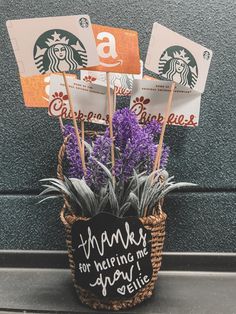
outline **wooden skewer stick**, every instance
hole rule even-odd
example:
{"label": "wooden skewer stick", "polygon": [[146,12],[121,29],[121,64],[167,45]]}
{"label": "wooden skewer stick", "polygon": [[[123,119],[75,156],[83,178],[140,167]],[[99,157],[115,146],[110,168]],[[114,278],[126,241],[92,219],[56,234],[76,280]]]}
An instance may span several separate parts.
{"label": "wooden skewer stick", "polygon": [[169,94],[168,101],[166,109],[163,123],[159,142],[158,147],[156,154],[155,163],[154,161],[153,171],[159,170],[160,166],[162,151],[163,141],[166,127],[170,112],[171,109],[173,96],[176,85],[176,83],[174,82],[172,82],[171,89]]}
{"label": "wooden skewer stick", "polygon": [[106,73],[107,89],[108,107],[109,121],[109,125],[110,137],[112,142],[111,143],[111,153],[112,171],[112,176],[113,186],[115,186],[115,177],[113,171],[114,171],[115,161],[115,155],[113,130],[112,124],[113,110],[113,104],[111,103],[110,86],[110,79],[109,72]]}
{"label": "wooden skewer stick", "polygon": [[70,92],[68,84],[66,77],[65,72],[62,72],[65,85],[67,94],[68,96],[70,108],[70,113],[71,111],[73,123],[76,135],[79,149],[82,165],[82,166],[84,173],[85,175],[86,173],[86,168],[85,161],[83,153],[81,141],[79,132],[77,124],[74,110],[74,106],[72,101]]}
{"label": "wooden skewer stick", "polygon": [[85,145],[84,144],[85,136],[84,121],[85,120],[81,120],[81,130],[82,144],[83,157],[85,160]]}
{"label": "wooden skewer stick", "polygon": [[[160,166],[161,157],[162,153],[162,149],[165,131],[171,108],[172,104],[173,96],[176,85],[175,81],[174,83],[173,81],[172,83],[169,95],[163,122],[162,127],[160,138],[157,151],[156,154],[155,161],[153,167],[153,171],[159,170]],[[147,208],[145,208],[144,212],[144,216],[147,216]],[[154,207],[152,213],[153,215],[156,209]],[[152,182],[154,182],[155,176],[152,177]]]}
{"label": "wooden skewer stick", "polygon": [[114,87],[113,100],[113,105],[112,103],[113,111],[114,113],[116,110],[116,98],[115,85]]}

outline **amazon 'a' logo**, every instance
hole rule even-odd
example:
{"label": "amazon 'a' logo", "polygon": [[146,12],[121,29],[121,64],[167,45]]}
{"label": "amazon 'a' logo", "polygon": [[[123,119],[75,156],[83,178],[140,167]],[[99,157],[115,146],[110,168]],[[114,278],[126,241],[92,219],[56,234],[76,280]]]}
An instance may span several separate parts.
{"label": "amazon 'a' logo", "polygon": [[[103,59],[107,59],[107,61],[108,62],[104,62],[100,61],[100,65],[104,66],[105,67],[114,67],[122,64],[124,60],[120,59],[120,60],[117,59],[118,55],[116,49],[116,42],[115,38],[111,33],[107,32],[99,32],[97,36],[97,40],[103,41],[98,44],[97,45],[97,50],[99,57]],[[108,61],[111,57],[113,61],[112,62]]]}

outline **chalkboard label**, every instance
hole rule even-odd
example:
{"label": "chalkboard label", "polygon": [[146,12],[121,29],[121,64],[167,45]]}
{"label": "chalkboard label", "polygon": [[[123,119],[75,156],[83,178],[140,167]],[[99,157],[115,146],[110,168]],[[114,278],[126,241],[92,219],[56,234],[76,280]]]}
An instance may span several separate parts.
{"label": "chalkboard label", "polygon": [[136,294],[141,289],[149,283],[152,277],[151,250],[151,233],[142,224],[139,219],[135,217],[119,218],[107,213],[101,213],[86,221],[78,220],[72,226],[72,248],[75,264],[75,275],[79,285],[83,288],[93,293],[101,298],[115,299],[128,298]]}

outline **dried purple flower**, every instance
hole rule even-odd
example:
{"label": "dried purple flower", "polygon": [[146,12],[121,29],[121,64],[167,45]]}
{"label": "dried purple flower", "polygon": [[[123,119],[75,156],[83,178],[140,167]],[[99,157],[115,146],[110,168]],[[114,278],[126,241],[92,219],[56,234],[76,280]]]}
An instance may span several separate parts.
{"label": "dried purple flower", "polygon": [[138,131],[140,127],[138,123],[137,119],[134,113],[133,113],[127,108],[123,108],[125,109],[117,110],[114,115],[112,123],[113,125],[113,130],[115,141],[115,146],[119,148],[121,152],[123,152],[127,144],[128,139],[132,139]]}
{"label": "dried purple flower", "polygon": [[[153,120],[144,126],[140,125],[134,113],[133,113],[127,108],[123,109],[117,110],[113,117],[113,125],[114,141],[116,149],[119,153],[116,157],[114,171],[117,181],[126,182],[133,174],[134,169],[138,172],[146,171],[147,173],[151,173],[152,171],[157,149],[157,137],[161,131],[161,125],[155,120]],[[107,128],[103,136],[98,136],[94,142],[92,156],[87,158],[86,166],[87,168],[85,179],[89,186],[96,190],[107,183],[107,176],[92,157],[95,158],[111,170],[111,164],[110,160],[111,156],[111,140],[109,136],[109,128]],[[83,171],[76,137],[73,126],[66,125],[64,129],[64,136],[70,135],[66,150],[69,164],[69,172],[68,174],[70,177],[83,178]],[[163,145],[163,150],[161,160],[161,168],[165,168],[167,163],[170,150],[168,146]]]}
{"label": "dried purple flower", "polygon": [[162,126],[157,120],[153,119],[151,121],[144,126],[145,131],[150,134],[154,136],[154,137],[160,134],[161,132]]}
{"label": "dried purple flower", "polygon": [[80,154],[78,146],[77,139],[74,128],[70,124],[66,124],[64,127],[63,134],[64,137],[70,136],[67,143],[66,148],[66,152],[67,160],[69,164],[68,171],[68,176],[71,178],[77,178],[81,179],[84,175],[82,165]]}
{"label": "dried purple flower", "polygon": [[170,152],[170,147],[165,145],[164,143],[161,157],[160,166],[161,169],[165,169],[167,165]]}
{"label": "dried purple flower", "polygon": [[107,176],[103,169],[101,169],[93,158],[95,158],[103,164],[107,166],[110,162],[111,148],[111,140],[107,131],[103,136],[98,136],[95,140],[91,157],[88,158],[86,177],[85,178],[88,185],[96,190],[105,185],[107,181]]}
{"label": "dried purple flower", "polygon": [[[120,157],[116,159],[115,168],[115,174],[118,180],[127,181],[132,174],[134,169],[138,172],[146,171],[151,174],[156,154],[157,146],[155,142],[156,137],[161,133],[161,125],[155,120],[153,120],[143,127],[139,124],[135,115],[128,108],[119,110],[114,114],[113,121],[113,127],[115,138],[115,144],[119,149],[121,153]],[[161,161],[161,168],[165,167],[167,163],[169,152],[169,148],[164,146]]]}

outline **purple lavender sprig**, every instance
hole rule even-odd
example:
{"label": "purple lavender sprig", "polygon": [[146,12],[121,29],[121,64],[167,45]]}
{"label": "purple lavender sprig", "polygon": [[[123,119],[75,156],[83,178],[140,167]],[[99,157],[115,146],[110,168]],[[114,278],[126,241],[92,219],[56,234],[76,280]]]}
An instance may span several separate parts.
{"label": "purple lavender sprig", "polygon": [[[134,168],[138,172],[146,171],[147,173],[151,173],[156,154],[157,147],[156,140],[161,131],[161,125],[156,120],[152,120],[151,122],[144,126],[139,125],[138,121],[134,113],[132,113],[129,109],[125,108],[117,111],[114,115],[113,120],[113,129],[115,137],[115,144],[119,149],[122,155],[116,160],[115,167],[115,174],[118,180],[121,180],[125,182],[132,176]],[[165,167],[167,163],[169,154],[169,147],[164,146],[161,161],[161,168]]]}
{"label": "purple lavender sprig", "polygon": [[88,185],[94,189],[97,190],[106,184],[108,179],[106,174],[102,168],[98,166],[97,162],[94,159],[94,158],[109,168],[110,159],[111,153],[111,139],[110,139],[108,131],[107,130],[103,136],[98,136],[95,141],[93,147],[93,149],[91,155],[88,159],[87,166],[87,170],[85,179]]}
{"label": "purple lavender sprig", "polygon": [[153,135],[154,138],[161,133],[162,127],[162,125],[154,119],[151,120],[151,121],[144,126],[143,127],[146,133],[150,133],[148,134]]}
{"label": "purple lavender sprig", "polygon": [[[132,175],[134,170],[138,173],[145,171],[148,175],[152,171],[157,149],[157,138],[161,131],[161,125],[155,120],[153,120],[144,126],[140,125],[134,113],[133,113],[128,109],[127,108],[116,111],[113,117],[113,124],[114,142],[116,149],[119,153],[115,160],[115,168],[113,169],[117,181],[127,182]],[[97,164],[93,158],[96,158],[100,162],[105,165],[111,170],[111,164],[110,160],[111,156],[111,140],[109,136],[109,128],[107,128],[103,136],[98,136],[94,142],[92,152],[90,157],[87,155],[86,165],[87,169],[85,179],[90,187],[97,190],[100,186],[104,186],[107,182],[107,176],[101,168]],[[74,129],[71,125],[66,125],[64,129],[64,136],[70,135],[66,150],[69,166],[68,177],[82,178],[84,174],[83,173],[82,165],[76,137]],[[161,167],[162,169],[166,167],[170,150],[168,146],[164,145],[161,160]]]}
{"label": "purple lavender sprig", "polygon": [[115,139],[115,146],[119,148],[122,154],[129,140],[134,138],[139,130],[140,128],[136,116],[127,108],[123,108],[125,109],[117,110],[115,113],[112,120],[114,137]]}
{"label": "purple lavender sprig", "polygon": [[[162,170],[152,172],[157,150],[158,138],[161,131],[161,126],[157,121],[153,121],[143,126],[139,125],[137,118],[129,109],[123,109],[118,111],[114,114],[113,121],[113,127],[115,150],[116,154],[115,159],[115,166],[112,170],[111,161],[111,150],[112,140],[109,135],[109,128],[107,128],[103,136],[98,136],[95,140],[87,139],[88,145],[85,142],[85,150],[86,172],[84,175],[76,135],[73,127],[69,124],[65,125],[63,132],[64,137],[69,137],[66,149],[67,160],[69,165],[68,174],[70,178],[62,180],[46,179],[50,181],[50,185],[44,185],[47,189],[40,195],[46,195],[54,193],[53,197],[58,197],[66,195],[70,201],[71,209],[79,215],[92,216],[101,211],[108,211],[118,216],[133,215],[143,215],[144,210],[148,209],[148,214],[151,214],[154,206],[165,194],[174,188],[187,185],[185,183],[175,184],[169,180],[164,171]],[[161,158],[161,169],[166,168],[170,150],[164,143]],[[165,179],[165,184],[159,184],[158,175]],[[116,177],[115,184],[113,184],[112,172]],[[154,174],[155,182],[151,179]],[[52,197],[48,195],[45,199]]]}
{"label": "purple lavender sprig", "polygon": [[69,136],[69,138],[66,147],[66,155],[69,166],[68,169],[68,177],[81,179],[84,175],[81,159],[80,155],[80,151],[79,151],[77,139],[74,128],[70,124],[66,124],[64,127],[63,132],[63,136],[65,137]]}

